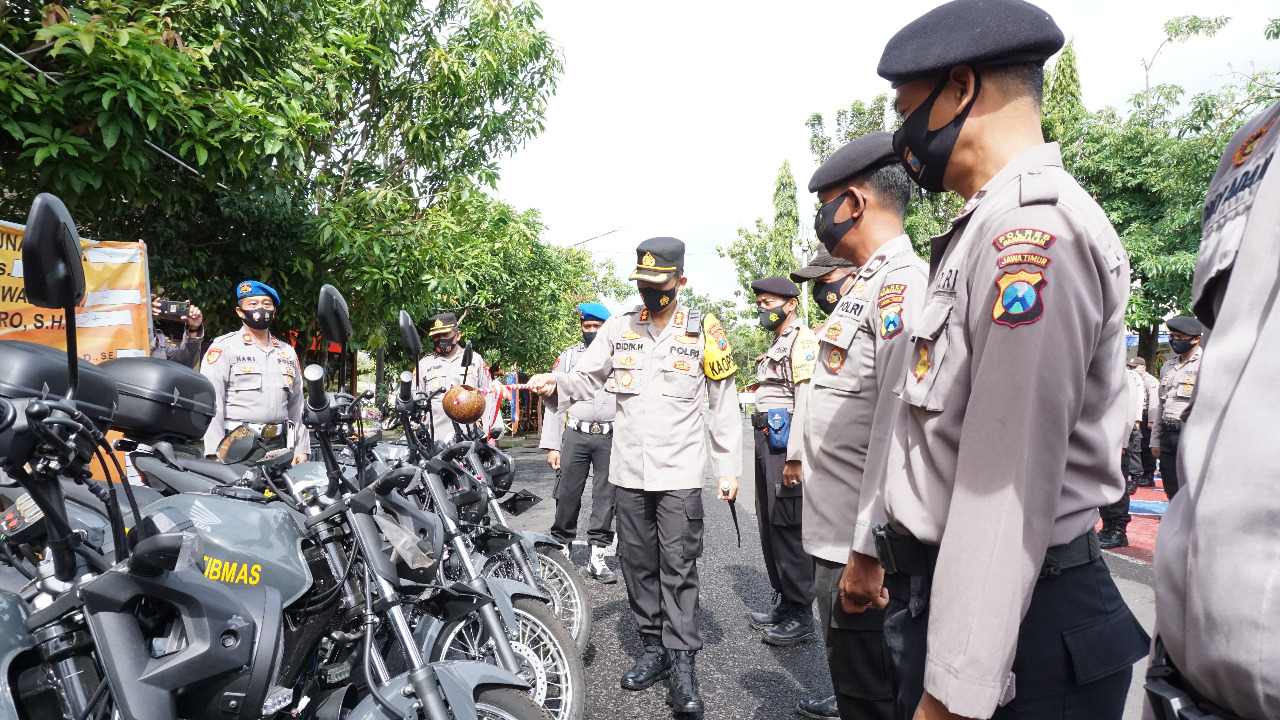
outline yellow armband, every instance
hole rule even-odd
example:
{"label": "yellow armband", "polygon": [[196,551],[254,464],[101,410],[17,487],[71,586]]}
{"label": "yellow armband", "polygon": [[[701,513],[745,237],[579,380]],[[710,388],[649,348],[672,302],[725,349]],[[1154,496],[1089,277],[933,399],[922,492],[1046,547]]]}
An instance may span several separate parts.
{"label": "yellow armband", "polygon": [[816,366],[816,359],[818,348],[818,342],[815,332],[802,327],[792,349],[791,360],[792,379],[795,384],[810,380],[813,376]]}
{"label": "yellow armband", "polygon": [[703,357],[705,375],[711,380],[719,380],[732,376],[738,369],[732,355],[725,331],[714,315],[707,313],[703,318],[702,325],[706,338]]}

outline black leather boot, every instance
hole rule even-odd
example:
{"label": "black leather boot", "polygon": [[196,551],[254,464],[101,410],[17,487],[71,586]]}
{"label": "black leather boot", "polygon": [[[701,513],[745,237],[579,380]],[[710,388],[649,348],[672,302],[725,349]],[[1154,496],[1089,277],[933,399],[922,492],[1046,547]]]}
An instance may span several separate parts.
{"label": "black leather boot", "polygon": [[667,702],[677,714],[692,714],[700,716],[704,713],[704,705],[698,686],[694,668],[695,651],[677,650],[674,653],[674,664],[668,684],[668,693]]}
{"label": "black leather boot", "polygon": [[764,631],[773,627],[785,620],[785,604],[779,595],[775,595],[773,608],[766,612],[751,612],[748,616],[750,626],[754,629]]}
{"label": "black leather boot", "polygon": [[816,640],[818,636],[811,605],[799,603],[785,602],[787,616],[782,622],[764,632],[763,642],[777,646],[787,647]]}
{"label": "black leather boot", "polygon": [[644,652],[629,671],[625,673],[621,680],[621,687],[626,690],[637,691],[647,689],[670,674],[672,665],[671,656],[667,650],[662,644],[660,636],[641,635],[644,645]]}
{"label": "black leather boot", "polygon": [[1112,524],[1110,531],[1106,535],[1100,534],[1099,537],[1100,547],[1103,549],[1112,549],[1130,546],[1127,537],[1126,526],[1118,522]]}
{"label": "black leather boot", "polygon": [[796,710],[800,715],[818,720],[840,720],[835,695],[833,695],[827,698],[819,700],[801,700],[798,704]]}

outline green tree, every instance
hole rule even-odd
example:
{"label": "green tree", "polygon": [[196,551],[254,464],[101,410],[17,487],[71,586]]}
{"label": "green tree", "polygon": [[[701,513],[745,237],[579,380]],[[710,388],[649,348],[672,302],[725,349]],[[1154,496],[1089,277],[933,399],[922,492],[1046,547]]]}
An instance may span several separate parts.
{"label": "green tree", "polygon": [[738,228],[738,237],[728,247],[716,246],[719,255],[730,259],[735,267],[740,288],[734,292],[744,304],[753,304],[755,297],[749,286],[752,282],[764,277],[786,275],[804,264],[808,248],[801,243],[796,185],[789,161],[784,161],[776,176],[773,196],[774,216],[772,224],[761,218],[756,219],[754,228]]}
{"label": "green tree", "polygon": [[1066,45],[1052,67],[1046,70],[1044,83],[1045,89],[1043,107],[1042,126],[1046,141],[1061,141],[1066,135],[1070,125],[1072,130],[1079,124],[1086,113],[1077,66],[1077,59],[1073,38]]}

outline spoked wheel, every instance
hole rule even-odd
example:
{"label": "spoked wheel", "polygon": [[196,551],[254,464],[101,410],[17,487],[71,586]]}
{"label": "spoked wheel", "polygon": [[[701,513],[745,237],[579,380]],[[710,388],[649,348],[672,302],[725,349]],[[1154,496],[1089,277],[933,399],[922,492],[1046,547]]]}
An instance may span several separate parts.
{"label": "spoked wheel", "polygon": [[[552,547],[543,546],[538,549],[536,572],[538,577],[537,587],[551,597],[550,605],[553,612],[562,621],[573,637],[580,652],[585,652],[589,642],[592,625],[592,606],[585,582],[578,570],[562,552]],[[484,574],[488,576],[523,581],[525,577],[509,551],[496,556],[484,567]]]}
{"label": "spoked wheel", "polygon": [[[530,685],[528,696],[545,710],[553,720],[582,720],[585,710],[585,671],[576,645],[564,625],[545,604],[531,598],[517,598],[512,602],[517,625],[511,645],[521,665],[519,676]],[[478,615],[473,615],[444,627],[432,650],[431,661],[450,660],[471,660],[497,664],[493,643]]]}
{"label": "spoked wheel", "polygon": [[478,693],[476,700],[477,717],[481,720],[550,720],[551,716],[525,693],[511,688],[491,688]]}

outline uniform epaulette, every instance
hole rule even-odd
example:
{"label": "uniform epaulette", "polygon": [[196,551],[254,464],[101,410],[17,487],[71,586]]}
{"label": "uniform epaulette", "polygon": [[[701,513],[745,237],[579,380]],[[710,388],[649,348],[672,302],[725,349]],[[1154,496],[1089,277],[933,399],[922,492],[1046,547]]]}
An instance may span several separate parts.
{"label": "uniform epaulette", "polygon": [[1020,206],[1044,204],[1057,204],[1059,197],[1058,180],[1039,168],[1032,168],[1022,173],[1020,177]]}
{"label": "uniform epaulette", "polygon": [[697,336],[701,334],[702,330],[702,311],[697,308],[689,308],[687,311],[687,318],[685,326],[685,334]]}

